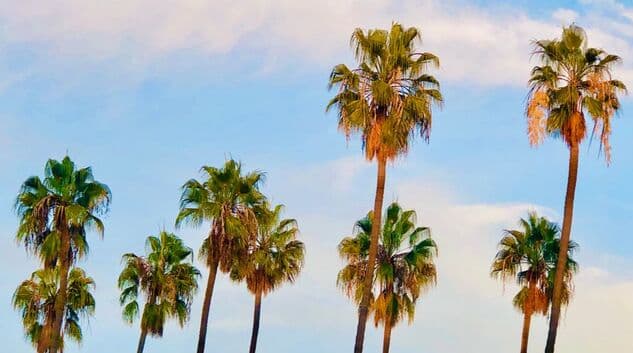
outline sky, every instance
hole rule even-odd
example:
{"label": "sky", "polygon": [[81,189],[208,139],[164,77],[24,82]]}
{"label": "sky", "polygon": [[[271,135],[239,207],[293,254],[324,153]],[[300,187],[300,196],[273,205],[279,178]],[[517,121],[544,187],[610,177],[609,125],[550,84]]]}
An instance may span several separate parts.
{"label": "sky", "polygon": [[[67,352],[105,353],[135,349],[139,332],[138,325],[126,325],[121,318],[116,283],[123,252],[143,253],[146,236],[173,229],[181,185],[204,165],[220,166],[227,158],[239,159],[246,170],[264,170],[267,181],[262,190],[276,203],[286,204],[286,216],[297,218],[307,250],[305,268],[295,285],[286,285],[263,300],[258,352],[346,352],[352,349],[356,318],[356,308],[336,286],[336,272],[343,266],[335,247],[373,205],[376,166],[365,161],[357,138],[347,142],[336,126],[336,116],[324,112],[328,100],[327,77],[337,63],[354,64],[348,40],[353,28],[387,28],[393,20],[422,29],[422,49],[440,56],[441,69],[431,71],[441,82],[446,104],[434,112],[430,144],[417,141],[411,151],[388,167],[385,203],[396,201],[418,213],[418,224],[430,227],[439,247],[438,284],[419,299],[413,325],[400,324],[392,334],[392,351],[500,353],[518,350],[522,318],[510,303],[516,287],[491,280],[488,271],[503,229],[510,228],[531,209],[560,222],[565,188],[568,152],[560,140],[550,139],[536,149],[528,145],[524,112],[532,40],[559,36],[562,25],[574,22],[586,28],[591,44],[624,57],[614,74],[633,87],[633,4],[608,0],[526,1],[321,0],[163,1],[136,0],[97,2],[58,0],[44,2],[0,0],[0,267],[0,324],[6,351],[20,353],[33,351],[23,336],[19,315],[11,306],[12,292],[39,264],[14,241],[18,219],[12,207],[21,183],[30,175],[42,175],[46,160],[70,155],[79,166],[92,166],[96,178],[109,186],[114,194],[103,238],[90,234],[90,255],[79,264],[96,280],[96,315],[85,323],[83,344],[68,344]],[[607,167],[596,143],[582,147],[572,238],[580,244],[576,293],[559,329],[558,352],[631,352],[633,348],[633,245],[632,230],[633,126],[631,98],[624,97],[622,112],[613,124],[613,163]],[[207,352],[245,352],[250,336],[253,299],[244,286],[233,284],[222,275],[214,293],[207,344]],[[162,339],[148,338],[146,352],[194,351],[199,324],[203,285],[193,304],[191,320],[184,328],[169,324]],[[547,323],[541,316],[533,320],[530,352],[542,351]],[[198,249],[207,226],[176,230],[189,246]],[[378,352],[382,333],[372,327],[366,337],[366,352]]]}

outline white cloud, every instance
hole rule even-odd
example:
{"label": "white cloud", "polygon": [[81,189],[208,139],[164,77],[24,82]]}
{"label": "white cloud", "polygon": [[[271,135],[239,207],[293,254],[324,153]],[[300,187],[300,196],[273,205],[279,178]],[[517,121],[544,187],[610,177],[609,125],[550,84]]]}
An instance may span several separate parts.
{"label": "white cloud", "polygon": [[563,8],[559,8],[561,9],[557,9],[552,15],[552,18],[557,21],[558,21],[560,25],[566,25],[575,21],[578,16],[577,12],[570,9]]}
{"label": "white cloud", "polygon": [[576,295],[571,307],[567,311],[561,330],[565,336],[561,336],[560,347],[562,351],[579,352],[629,352],[633,350],[633,343],[630,339],[633,335],[633,304],[630,299],[633,295],[633,281],[620,278],[616,275],[597,268],[588,267],[582,269],[576,281]]}
{"label": "white cloud", "polygon": [[[5,45],[26,43],[37,47],[40,54],[60,60],[70,57],[76,60],[100,62],[116,62],[116,67],[146,67],[178,53],[197,58],[230,57],[240,62],[257,63],[251,69],[253,73],[285,68],[291,63],[305,69],[315,65],[326,68],[349,57],[348,38],[354,27],[386,27],[394,20],[423,28],[424,50],[435,51],[442,59],[443,67],[438,75],[447,82],[464,82],[475,85],[524,85],[529,66],[529,43],[531,39],[557,36],[561,24],[575,19],[587,27],[599,43],[629,58],[633,52],[630,27],[632,9],[612,1],[600,15],[584,15],[568,9],[557,9],[549,19],[533,16],[523,10],[511,10],[505,7],[467,5],[462,2],[374,0],[370,1],[348,0],[303,1],[285,0],[268,1],[188,0],[176,2],[157,2],[145,0],[96,2],[57,0],[43,4],[37,1],[6,2],[0,6],[0,21],[3,25],[1,40]],[[633,77],[631,61],[625,67],[626,79]],[[595,7],[594,1],[582,6]],[[621,15],[613,17],[614,10]]]}

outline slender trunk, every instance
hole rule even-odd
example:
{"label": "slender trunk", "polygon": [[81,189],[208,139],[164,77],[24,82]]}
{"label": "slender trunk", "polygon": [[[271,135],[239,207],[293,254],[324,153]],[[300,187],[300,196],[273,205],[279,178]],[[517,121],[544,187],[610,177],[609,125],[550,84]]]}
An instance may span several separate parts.
{"label": "slender trunk", "polygon": [[[46,353],[50,349],[52,337],[51,330],[52,325],[55,320],[55,309],[53,306],[53,310],[47,310],[45,315],[45,319],[43,324],[41,333],[37,343],[36,352],[39,353]],[[51,261],[47,260],[44,264],[44,270],[54,270],[56,264]]]}
{"label": "slender trunk", "polygon": [[[521,353],[527,353],[527,349],[528,345],[530,328],[531,322],[531,317],[535,309],[530,305],[526,306],[528,307],[524,307],[524,314],[522,334],[521,341]],[[528,290],[528,303],[533,305],[533,300],[536,293],[536,289],[537,282],[533,279],[529,279]]]}
{"label": "slender trunk", "polygon": [[47,316],[43,325],[40,338],[38,339],[37,346],[37,350],[36,348],[37,353],[46,353],[50,346],[51,338],[50,328],[54,319],[54,313],[47,313]]}
{"label": "slender trunk", "polygon": [[260,321],[261,307],[261,302],[262,296],[261,291],[255,295],[255,301],[253,321],[252,333],[251,337],[249,353],[255,353],[256,349],[258,334]]}
{"label": "slender trunk", "polygon": [[521,348],[520,352],[523,353],[527,353],[528,344],[529,336],[531,321],[531,316],[532,316],[531,312],[527,311],[524,314],[523,325],[521,343]]}
{"label": "slender trunk", "polygon": [[532,306],[536,292],[536,281],[530,277],[528,287],[528,306],[524,307],[524,314],[522,334],[521,341],[521,349],[520,353],[527,353],[528,344],[531,321],[531,317],[534,310]]}
{"label": "slender trunk", "polygon": [[147,331],[146,329],[142,329],[138,345],[137,352],[138,353],[142,353],[144,349],[146,339],[147,335]]}
{"label": "slender trunk", "polygon": [[198,343],[197,348],[197,353],[204,353],[205,346],[209,314],[211,301],[218,267],[218,262],[213,259],[208,269],[210,270],[203,304]]}
{"label": "slender trunk", "polygon": [[154,287],[150,289],[151,294],[150,299],[144,306],[140,325],[141,329],[141,333],[138,344],[137,353],[141,353],[143,352],[148,332],[148,319],[147,314],[149,309],[150,311],[152,306],[155,306],[157,298],[156,288]]}
{"label": "slender trunk", "polygon": [[568,249],[570,240],[575,192],[577,179],[579,155],[579,147],[576,142],[570,148],[569,168],[562,229],[559,254],[557,262],[553,292],[552,299],[552,303],[547,341],[545,351],[545,353],[554,353],[555,344],[561,309],[561,298],[564,276],[566,268]]}
{"label": "slender trunk", "polygon": [[377,255],[379,233],[381,228],[381,219],[384,193],[386,174],[386,159],[379,157],[378,162],[377,181],[374,206],[373,213],[372,228],[366,273],[363,285],[363,293],[361,302],[359,308],[359,312],[356,336],[354,349],[354,353],[362,353],[366,326],[368,314],[368,308],[372,289],[374,269]]}
{"label": "slender trunk", "polygon": [[39,353],[46,353],[50,349],[51,343],[51,327],[55,319],[54,307],[53,310],[47,310],[46,315],[40,336],[37,343],[36,352]]}
{"label": "slender trunk", "polygon": [[391,336],[392,328],[391,320],[389,318],[389,313],[385,321],[385,324],[383,336],[383,347],[382,352],[385,353],[389,353]]}
{"label": "slender trunk", "polygon": [[59,258],[60,260],[60,270],[59,274],[60,278],[60,284],[57,295],[55,299],[54,311],[55,319],[52,325],[51,332],[51,342],[50,353],[57,353],[60,349],[62,342],[62,327],[64,315],[64,310],[67,299],[67,293],[68,277],[70,266],[70,260],[69,256],[70,250],[70,236],[69,231],[66,229],[61,231],[61,246]]}

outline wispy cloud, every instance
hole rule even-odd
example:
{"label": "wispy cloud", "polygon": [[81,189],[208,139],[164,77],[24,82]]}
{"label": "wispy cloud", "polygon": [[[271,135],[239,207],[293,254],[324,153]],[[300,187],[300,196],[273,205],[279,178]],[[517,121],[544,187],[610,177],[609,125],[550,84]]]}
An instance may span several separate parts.
{"label": "wispy cloud", "polygon": [[[349,57],[347,37],[355,27],[386,27],[394,20],[422,28],[425,49],[439,54],[443,65],[439,75],[446,81],[485,86],[498,85],[523,85],[528,74],[530,39],[557,36],[561,24],[575,21],[586,26],[595,42],[628,57],[633,56],[631,21],[633,9],[614,1],[584,1],[579,11],[563,8],[557,9],[548,17],[538,17],[524,10],[494,5],[482,7],[461,2],[372,0],[368,1],[349,0],[301,1],[283,0],[269,1],[187,0],[174,3],[143,0],[98,3],[70,0],[58,0],[43,4],[37,1],[7,2],[0,6],[0,21],[3,25],[2,42],[5,46],[24,44],[34,47],[40,55],[59,60],[79,60],[83,62],[116,64],[118,69],[148,67],[180,53],[199,60],[230,57],[257,64],[251,67],[253,73],[269,72],[285,68],[290,62],[300,69],[316,65],[326,68]],[[633,77],[633,61],[623,68],[627,79]]]}

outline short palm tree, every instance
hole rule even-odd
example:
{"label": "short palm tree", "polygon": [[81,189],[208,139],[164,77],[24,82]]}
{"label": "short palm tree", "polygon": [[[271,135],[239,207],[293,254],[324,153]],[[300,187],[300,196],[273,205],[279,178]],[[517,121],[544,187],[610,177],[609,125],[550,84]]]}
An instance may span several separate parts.
{"label": "short palm tree", "polygon": [[238,281],[245,281],[248,289],[255,297],[253,326],[249,352],[255,353],[259,329],[262,297],[273,291],[285,282],[293,283],[302,269],[305,251],[303,242],[296,239],[298,228],[296,220],[292,219],[281,219],[283,205],[278,205],[272,209],[261,213],[258,218],[257,235],[252,241],[245,256],[238,258],[231,272],[231,279]]}
{"label": "short palm tree", "polygon": [[[29,280],[22,282],[15,291],[13,297],[13,307],[20,311],[26,336],[37,350],[46,333],[45,328],[54,318],[56,301],[60,283],[59,268],[50,268],[35,271]],[[94,282],[92,278],[88,277],[82,269],[74,267],[68,274],[68,294],[64,309],[62,337],[58,347],[62,352],[64,345],[64,337],[75,341],[80,343],[83,337],[80,323],[81,318],[85,319],[94,314],[95,306],[95,301],[91,292],[94,288]]]}
{"label": "short palm tree", "polygon": [[184,245],[183,241],[175,235],[162,230],[158,236],[151,236],[146,239],[148,254],[144,257],[130,253],[123,255],[124,268],[119,276],[118,285],[121,290],[120,303],[124,306],[123,313],[124,319],[130,323],[138,316],[139,308],[138,296],[140,292],[145,302],[141,318],[141,331],[137,353],[142,353],[148,333],[153,336],[162,337],[165,323],[168,318],[176,318],[182,327],[188,320],[193,297],[198,287],[197,278],[200,274],[196,268],[190,263],[193,259],[192,250]]}
{"label": "short palm tree", "polygon": [[[499,250],[495,257],[491,269],[491,276],[505,281],[514,280],[521,288],[514,298],[512,303],[524,314],[520,353],[527,353],[531,319],[532,315],[537,314],[546,315],[550,308],[553,281],[560,247],[560,230],[557,224],[549,221],[545,217],[540,217],[534,212],[530,212],[527,219],[521,219],[519,223],[521,230],[505,230],[502,238],[499,243]],[[563,305],[569,304],[573,290],[572,277],[577,270],[577,263],[573,260],[572,255],[577,246],[573,241],[568,248],[567,265],[565,271],[563,293]]]}
{"label": "short palm tree", "polygon": [[20,221],[16,237],[23,244],[41,258],[45,268],[59,267],[60,282],[56,296],[52,321],[42,328],[43,332],[38,343],[38,353],[46,352],[57,353],[60,349],[64,308],[67,300],[68,278],[71,267],[77,258],[83,256],[87,250],[86,233],[88,229],[93,229],[103,236],[103,222],[97,217],[106,212],[112,195],[107,186],[95,180],[90,167],[77,169],[71,159],[67,156],[61,161],[51,159],[46,164],[43,180],[36,176],[30,177],[23,183],[16,201],[16,208]]}
{"label": "short palm tree", "polygon": [[[427,52],[417,52],[416,41],[420,39],[420,31],[414,27],[406,28],[395,22],[389,30],[378,29],[365,31],[357,28],[351,36],[351,42],[358,64],[358,68],[352,69],[341,63],[333,68],[329,81],[330,88],[338,86],[338,93],[332,98],[327,106],[327,110],[335,108],[338,114],[338,125],[348,138],[352,135],[360,132],[366,159],[372,161],[377,160],[377,180],[373,213],[374,223],[381,224],[386,171],[386,163],[407,152],[411,141],[417,131],[426,142],[430,136],[433,104],[441,104],[443,98],[439,90],[439,82],[425,71],[431,65],[439,67],[439,57]],[[359,305],[359,313],[354,352],[362,353],[373,276],[367,276],[362,298]],[[378,239],[378,229],[371,236],[373,246],[369,250],[369,263],[374,264],[376,260]]]}
{"label": "short palm tree", "polygon": [[[393,203],[386,209],[386,217],[379,240],[377,261],[374,267],[375,280],[378,284],[377,294],[370,299],[376,326],[382,323],[384,327],[383,346],[383,353],[389,353],[392,329],[404,318],[408,318],[410,324],[414,318],[415,304],[422,291],[434,285],[437,277],[434,259],[437,253],[436,243],[431,239],[429,227],[415,227],[416,215],[414,210],[404,211],[397,203]],[[354,236],[344,238],[339,245],[339,254],[348,264],[339,272],[337,282],[347,295],[358,303],[363,297],[363,286],[369,263],[368,258],[373,227],[373,216],[371,212],[356,223]]]}
{"label": "short palm tree", "polygon": [[[565,263],[570,240],[579,157],[579,146],[587,136],[587,128],[586,113],[590,116],[593,122],[593,134],[598,135],[608,163],[610,162],[610,146],[609,139],[612,128],[612,118],[620,108],[618,95],[626,92],[626,87],[621,81],[613,79],[611,70],[613,65],[621,61],[620,57],[608,53],[601,49],[587,47],[587,38],[583,29],[574,25],[564,28],[560,39],[535,41],[533,54],[540,59],[540,64],[533,68],[529,82],[530,88],[526,112],[528,119],[528,133],[530,141],[533,145],[539,144],[547,134],[561,137],[570,152],[567,183],[561,238],[560,255],[558,259],[560,269]],[[555,276],[549,329],[545,353],[553,353],[560,316],[564,272]]]}
{"label": "short palm tree", "polygon": [[229,272],[238,251],[244,251],[249,241],[256,232],[256,216],[265,199],[259,189],[264,177],[263,173],[256,171],[248,173],[243,173],[240,163],[229,159],[222,168],[218,168],[207,166],[200,168],[206,178],[202,181],[191,179],[183,185],[179,213],[176,220],[176,227],[186,223],[199,227],[205,220],[212,224],[200,250],[200,256],[209,268],[209,275],[203,303],[197,353],[204,353],[210,307],[216,275],[218,268],[223,272]]}

